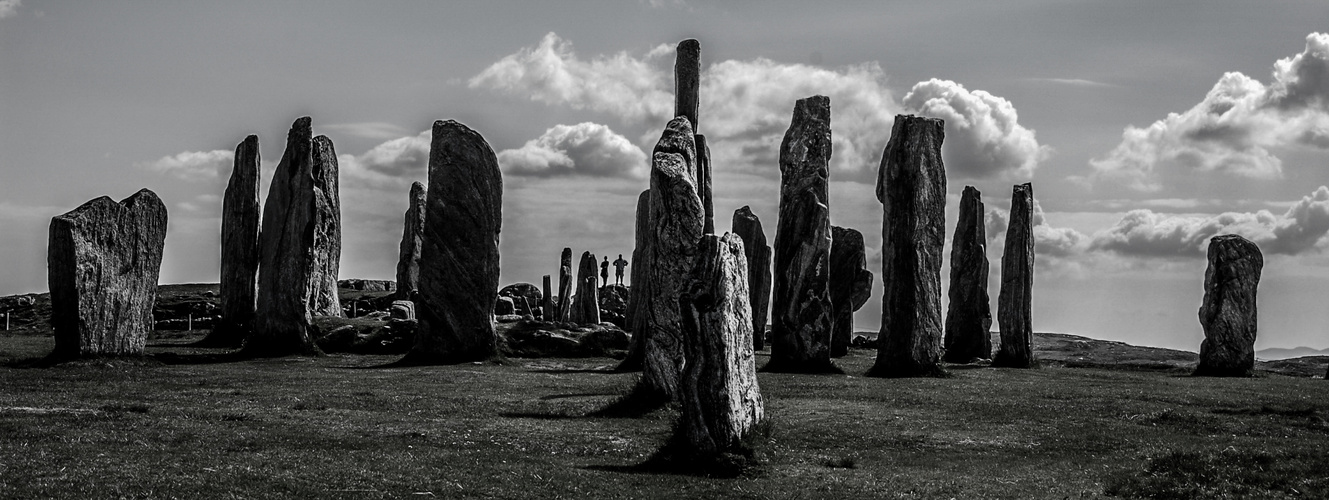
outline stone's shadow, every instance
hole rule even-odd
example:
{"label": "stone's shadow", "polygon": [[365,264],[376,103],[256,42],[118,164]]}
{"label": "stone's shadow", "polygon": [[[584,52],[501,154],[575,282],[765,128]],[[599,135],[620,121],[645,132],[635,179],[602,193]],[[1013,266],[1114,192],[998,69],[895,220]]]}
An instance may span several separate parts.
{"label": "stone's shadow", "polygon": [[504,418],[516,418],[527,419],[550,420],[577,419],[592,418],[588,415],[582,414],[572,414],[564,412],[554,412],[550,413],[542,412],[520,412],[502,412],[497,415]]}
{"label": "stone's shadow", "polygon": [[845,375],[844,371],[832,362],[809,364],[803,364],[777,361],[772,360],[756,371],[763,373],[782,373],[797,374],[820,375]]}
{"label": "stone's shadow", "polygon": [[550,368],[546,369],[533,369],[528,371],[532,373],[549,374],[577,374],[581,373],[602,374],[617,374],[624,373],[616,371],[611,368],[583,368],[579,369],[575,368],[563,369]]}
{"label": "stone's shadow", "polygon": [[587,414],[591,417],[616,418],[640,418],[670,405],[672,399],[667,395],[652,389],[639,380],[628,393],[615,400],[605,407]]}
{"label": "stone's shadow", "polygon": [[538,399],[542,400],[546,400],[544,401],[553,400],[574,398],[585,397],[610,396],[619,395],[615,392],[613,393],[578,393],[562,394],[543,396]]}

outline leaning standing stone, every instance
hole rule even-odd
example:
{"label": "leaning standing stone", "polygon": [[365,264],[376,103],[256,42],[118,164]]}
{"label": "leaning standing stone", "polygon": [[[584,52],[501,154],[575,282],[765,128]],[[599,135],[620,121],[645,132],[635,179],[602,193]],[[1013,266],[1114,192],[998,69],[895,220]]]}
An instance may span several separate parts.
{"label": "leaning standing stone", "polygon": [[568,322],[572,320],[572,304],[574,284],[572,270],[572,249],[565,247],[560,256],[559,293],[558,310],[554,320],[561,322]]}
{"label": "leaning standing stone", "polygon": [[645,339],[649,331],[649,315],[650,307],[647,302],[650,296],[649,279],[649,270],[650,236],[654,232],[649,219],[651,190],[647,189],[640,193],[637,203],[635,215],[635,243],[631,262],[629,298],[626,315],[627,330],[633,333],[627,356],[617,367],[616,371],[641,371],[644,357]]}
{"label": "leaning standing stone", "polygon": [[1034,199],[1031,183],[1014,186],[1002,264],[1001,284],[999,292],[998,315],[1000,335],[1000,346],[993,360],[992,366],[1027,368],[1034,366],[1031,317],[1033,276],[1035,259],[1035,243],[1032,224]]}
{"label": "leaning standing stone", "polygon": [[749,206],[745,206],[735,211],[731,223],[731,231],[743,239],[749,281],[749,300],[752,312],[753,324],[753,346],[757,351],[763,348],[772,282],[771,269],[771,248],[768,244],[760,220],[751,210]]}
{"label": "leaning standing stone", "polygon": [[233,168],[224,194],[222,212],[220,280],[219,290],[221,316],[207,337],[197,344],[206,346],[239,347],[252,330],[256,306],[257,276],[259,261],[260,207],[259,201],[260,169],[259,140],[257,136],[250,135],[236,147]]}
{"label": "leaning standing stone", "polygon": [[941,149],[944,138],[944,122],[939,119],[897,114],[879,171],[876,193],[883,206],[883,282],[882,317],[877,360],[868,375],[887,377],[939,376],[945,374],[940,364],[943,335],[940,301],[940,273],[944,243],[946,178]]}
{"label": "leaning standing stone", "polygon": [[403,234],[399,247],[399,260],[397,265],[396,276],[397,287],[396,296],[402,299],[409,300],[412,293],[418,289],[419,263],[425,220],[426,191],[423,184],[417,181],[412,183],[409,194],[409,204],[404,216]]}
{"label": "leaning standing stone", "polygon": [[313,139],[312,160],[314,215],[315,232],[314,237],[313,272],[310,285],[310,306],[312,315],[340,317],[344,316],[339,300],[338,281],[341,246],[341,234],[337,160],[332,141],[324,135]]}
{"label": "leaning standing stone", "polygon": [[573,322],[584,324],[598,324],[600,320],[599,295],[598,290],[597,263],[595,255],[588,251],[583,253],[579,264],[577,276],[577,289],[573,305]]}
{"label": "leaning standing stone", "polygon": [[434,122],[429,163],[429,182],[426,198],[426,220],[420,262],[420,277],[416,308],[419,327],[414,345],[401,362],[428,364],[469,362],[498,356],[492,309],[497,298],[499,271],[499,241],[502,219],[502,177],[494,152],[480,134],[460,123],[449,120]]}
{"label": "leaning standing stone", "polygon": [[944,360],[953,363],[967,363],[976,359],[988,359],[991,355],[991,337],[989,333],[992,321],[988,291],[989,262],[986,255],[985,212],[980,192],[972,186],[966,186],[961,196],[957,226],[953,237],[950,268],[949,306],[945,327],[945,349]]}
{"label": "leaning standing stone", "polygon": [[50,358],[65,359],[81,357],[143,355],[148,333],[153,329],[153,310],[167,224],[167,209],[152,190],[143,189],[118,203],[106,196],[94,199],[67,213],[52,218],[49,229],[48,252],[48,282],[51,300],[51,322],[54,329],[55,346]]}
{"label": "leaning standing stone", "polygon": [[856,230],[832,225],[832,244],[830,258],[830,286],[834,320],[831,338],[831,357],[842,357],[846,355],[853,335],[853,314],[864,305],[871,295],[874,275],[867,269],[866,253],[862,234]]}
{"label": "leaning standing stone", "polygon": [[1200,347],[1200,359],[1194,374],[1201,376],[1251,376],[1254,365],[1254,345],[1257,333],[1257,289],[1263,265],[1262,255],[1257,245],[1238,235],[1221,235],[1211,238],[1208,250],[1208,265],[1205,275],[1203,302],[1199,310],[1199,318],[1205,337]]}
{"label": "leaning standing stone", "polygon": [[830,338],[832,326],[832,307],[829,288],[829,258],[831,243],[828,197],[828,168],[832,150],[830,119],[830,100],[823,95],[798,100],[794,108],[792,121],[780,147],[781,192],[774,250],[774,276],[771,359],[764,371],[821,372],[835,370],[830,361]]}
{"label": "leaning standing stone", "polygon": [[763,419],[764,408],[755,370],[752,330],[747,286],[746,259],[741,238],[731,233],[722,236],[704,235],[698,247],[697,263],[679,297],[682,315],[687,364],[680,389],[681,417],[677,432],[689,451],[704,457],[737,449],[742,439]]}

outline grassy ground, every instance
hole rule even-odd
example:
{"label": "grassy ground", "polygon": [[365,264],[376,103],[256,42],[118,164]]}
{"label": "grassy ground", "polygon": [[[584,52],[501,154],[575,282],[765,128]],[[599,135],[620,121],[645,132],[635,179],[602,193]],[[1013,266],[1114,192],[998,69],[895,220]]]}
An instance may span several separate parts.
{"label": "grassy ground", "polygon": [[[336,356],[193,365],[163,365],[151,360],[89,361],[43,369],[0,367],[0,498],[71,497],[169,498],[220,497],[386,498],[391,497],[590,498],[1091,498],[1110,494],[1176,498],[1329,496],[1328,381],[1271,374],[1249,379],[1203,379],[1184,376],[1184,371],[1062,366],[1054,361],[1037,370],[953,367],[950,379],[863,379],[874,352],[855,349],[838,363],[849,375],[817,376],[762,373],[759,377],[774,433],[759,451],[766,463],[759,474],[732,480],[629,472],[624,467],[642,462],[666,440],[677,412],[668,408],[637,419],[589,418],[582,416],[608,404],[631,385],[636,375],[604,373],[614,359],[512,360],[507,364],[375,369],[396,356]],[[49,336],[0,335],[0,363],[44,355],[52,346]],[[158,342],[151,352],[192,352]]]}

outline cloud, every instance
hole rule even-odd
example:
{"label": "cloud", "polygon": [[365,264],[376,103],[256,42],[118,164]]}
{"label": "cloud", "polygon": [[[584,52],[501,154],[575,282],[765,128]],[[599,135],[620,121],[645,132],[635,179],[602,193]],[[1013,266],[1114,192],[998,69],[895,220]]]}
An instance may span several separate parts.
{"label": "cloud", "polygon": [[357,123],[340,123],[320,126],[319,128],[324,129],[338,133],[369,139],[390,139],[400,137],[409,133],[409,130],[391,123],[381,122],[359,122]]}
{"label": "cloud", "polygon": [[11,17],[17,15],[17,9],[21,4],[21,0],[0,0],[0,19]]}
{"label": "cloud", "polygon": [[944,159],[948,172],[953,172],[965,177],[980,178],[1001,177],[1019,179],[1029,179],[1040,162],[1051,156],[1052,149],[1037,142],[1034,131],[1020,125],[1015,107],[1007,100],[981,90],[969,91],[959,83],[935,78],[915,84],[903,100],[904,107],[922,115],[944,119],[946,123],[946,138],[943,148]]}
{"label": "cloud", "polygon": [[646,154],[629,140],[611,130],[608,126],[589,122],[573,125],[557,125],[549,129],[538,138],[528,141],[521,148],[504,150],[497,154],[499,162],[505,173],[516,175],[545,176],[579,174],[598,176],[617,176],[640,179],[645,178],[648,168]]}
{"label": "cloud", "polygon": [[167,174],[189,181],[203,181],[218,178],[228,173],[234,162],[234,152],[227,150],[213,150],[211,151],[188,151],[169,156],[165,156],[155,161],[135,163],[136,167]]}
{"label": "cloud", "polygon": [[1090,244],[1091,249],[1111,251],[1123,255],[1150,257],[1202,257],[1210,237],[1221,234],[1239,234],[1258,244],[1264,253],[1294,255],[1313,249],[1329,230],[1329,187],[1322,186],[1293,205],[1280,217],[1266,210],[1249,213],[1230,212],[1212,216],[1158,214],[1147,209],[1134,210],[1128,213],[1113,227],[1095,234]]}
{"label": "cloud", "polygon": [[1108,179],[1142,191],[1156,191],[1162,188],[1164,174],[1217,173],[1241,178],[1268,179],[1282,178],[1283,162],[1270,150],[1289,147],[1329,148],[1329,34],[1313,33],[1307,36],[1304,51],[1290,58],[1281,59],[1274,64],[1272,84],[1266,85],[1237,71],[1224,74],[1200,103],[1183,113],[1173,113],[1147,127],[1127,127],[1123,133],[1122,142],[1105,156],[1089,161],[1094,170],[1090,180]]}
{"label": "cloud", "polygon": [[[1035,242],[1035,252],[1036,256],[1067,257],[1082,253],[1088,246],[1089,238],[1084,234],[1072,228],[1053,227],[1048,221],[1045,213],[1035,198],[1032,222]],[[989,241],[989,247],[1004,250],[1005,234],[1009,224],[1009,211],[994,207],[987,209],[985,216],[986,235]]]}
{"label": "cloud", "polygon": [[372,186],[398,188],[415,180],[426,179],[432,131],[427,130],[415,135],[401,137],[384,142],[357,156],[347,155],[339,155],[338,160],[342,174]]}

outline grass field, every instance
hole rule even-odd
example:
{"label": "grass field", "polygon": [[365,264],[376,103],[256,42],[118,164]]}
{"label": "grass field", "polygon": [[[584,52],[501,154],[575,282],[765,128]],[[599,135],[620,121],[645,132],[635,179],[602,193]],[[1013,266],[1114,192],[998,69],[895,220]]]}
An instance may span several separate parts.
{"label": "grass field", "polygon": [[[1268,497],[1323,498],[1329,495],[1329,381],[1272,374],[1246,379],[1190,378],[1183,369],[1134,370],[1105,367],[1067,367],[1056,361],[1034,371],[951,366],[951,378],[886,380],[860,377],[871,364],[873,351],[854,350],[838,363],[849,375],[797,375],[762,373],[759,377],[773,431],[758,451],[765,464],[751,476],[729,479],[639,473],[626,466],[641,463],[667,439],[676,411],[667,408],[640,418],[590,418],[583,416],[610,403],[631,385],[636,375],[606,373],[614,359],[512,359],[508,363],[411,368],[375,368],[396,356],[335,356],[169,366],[150,360],[87,361],[41,369],[11,367],[13,360],[42,356],[52,347],[50,336],[0,335],[0,498],[82,497],[163,498],[384,498],[407,497],[570,498],[1090,498],[1114,494],[1165,498]],[[199,352],[158,343],[150,352]]]}

